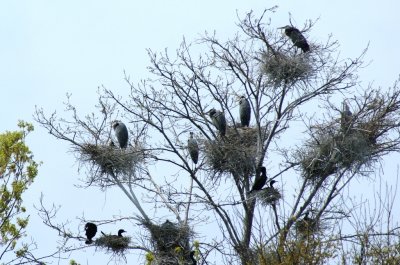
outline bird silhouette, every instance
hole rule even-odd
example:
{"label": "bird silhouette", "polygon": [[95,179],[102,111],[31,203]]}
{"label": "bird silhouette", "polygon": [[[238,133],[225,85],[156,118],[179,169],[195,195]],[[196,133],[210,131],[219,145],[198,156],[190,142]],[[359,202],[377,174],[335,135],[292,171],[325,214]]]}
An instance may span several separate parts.
{"label": "bird silhouette", "polygon": [[93,242],[92,240],[95,235],[96,235],[97,231],[97,226],[93,223],[89,222],[85,224],[85,234],[87,238],[88,239],[84,242],[87,244],[91,244]]}
{"label": "bird silhouette", "polygon": [[262,189],[265,184],[267,179],[266,172],[266,168],[263,166],[256,169],[256,174],[254,182],[252,187],[250,191],[250,193],[254,191],[257,191]]}
{"label": "bird silhouette", "polygon": [[124,123],[123,123],[120,121],[114,121],[112,124],[112,128],[114,129],[115,135],[118,141],[120,148],[127,148],[128,142],[128,132],[127,128]]}
{"label": "bird silhouette", "polygon": [[284,29],[285,35],[286,35],[290,38],[294,45],[295,46],[299,48],[304,52],[308,52],[310,49],[309,44],[308,44],[306,39],[300,31],[296,28],[292,26],[287,25],[287,26],[282,27],[279,29]]}
{"label": "bird silhouette", "polygon": [[212,122],[217,129],[221,135],[221,136],[225,136],[226,130],[226,120],[223,112],[216,110],[213,107],[208,113],[212,121]]}
{"label": "bird silhouette", "polygon": [[192,262],[192,265],[197,265],[197,262],[194,256],[195,255],[195,251],[191,251],[190,254],[190,258]]}
{"label": "bird silhouette", "polygon": [[197,165],[199,154],[199,147],[197,142],[194,138],[193,136],[193,132],[190,132],[190,138],[189,136],[187,147],[191,158],[195,165],[196,163]]}
{"label": "bird silhouette", "polygon": [[240,119],[242,127],[246,126],[249,127],[251,116],[251,107],[249,101],[244,97],[246,96],[241,96],[239,100],[239,109]]}

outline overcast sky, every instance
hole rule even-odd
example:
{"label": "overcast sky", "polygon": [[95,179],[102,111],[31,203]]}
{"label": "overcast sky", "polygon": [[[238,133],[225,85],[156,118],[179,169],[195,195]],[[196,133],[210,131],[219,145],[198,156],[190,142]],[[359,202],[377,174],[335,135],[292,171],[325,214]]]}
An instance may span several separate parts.
{"label": "overcast sky", "polygon": [[[289,11],[300,28],[307,19],[320,20],[308,34],[311,40],[326,40],[329,33],[341,43],[341,58],[356,57],[369,45],[366,61],[370,62],[369,66],[360,72],[360,79],[366,85],[371,82],[386,89],[400,74],[399,45],[400,2],[393,0],[313,1],[227,1],[209,0],[197,1],[183,0],[157,1],[75,1],[46,1],[36,0],[32,1],[1,1],[0,6],[0,118],[0,131],[14,130],[19,119],[32,122],[35,105],[42,107],[49,113],[55,110],[62,114],[66,93],[71,93],[73,102],[83,114],[90,112],[97,100],[97,87],[103,85],[118,94],[126,93],[128,88],[123,79],[124,69],[135,82],[149,76],[146,67],[150,64],[145,49],[150,48],[154,51],[161,51],[167,48],[172,51],[176,49],[184,36],[190,41],[206,31],[215,31],[222,41],[230,37],[236,32],[237,12],[240,16],[251,9],[257,12],[275,5],[280,6],[272,17],[272,25],[281,26],[288,24]],[[45,254],[55,246],[56,234],[42,225],[31,205],[38,203],[39,195],[43,193],[48,204],[62,205],[59,221],[74,220],[74,227],[78,229],[75,217],[81,217],[84,211],[87,219],[105,219],[114,214],[129,215],[134,212],[122,194],[113,190],[102,192],[94,188],[80,189],[73,186],[79,183],[78,165],[66,144],[52,138],[46,131],[36,124],[36,131],[27,139],[36,159],[43,162],[36,181],[26,195],[25,205],[32,210],[29,231],[39,243],[40,253]],[[83,264],[105,264],[108,256],[88,250],[75,253],[71,256]],[[385,173],[392,175],[397,166],[387,163]],[[116,231],[119,227],[111,225],[104,230]],[[137,257],[127,257],[131,264],[135,264]],[[66,260],[59,264],[69,264]],[[129,209],[124,208],[124,201]]]}

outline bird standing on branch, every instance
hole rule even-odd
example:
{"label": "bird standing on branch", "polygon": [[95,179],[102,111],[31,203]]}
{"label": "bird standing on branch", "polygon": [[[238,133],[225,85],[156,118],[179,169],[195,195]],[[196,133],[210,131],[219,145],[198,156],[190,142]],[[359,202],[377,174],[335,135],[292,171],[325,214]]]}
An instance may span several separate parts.
{"label": "bird standing on branch", "polygon": [[256,171],[255,182],[254,180],[253,186],[250,191],[249,193],[253,192],[254,191],[258,191],[262,189],[266,182],[267,178],[266,172],[266,168],[263,166],[256,169]]}
{"label": "bird standing on branch", "polygon": [[91,244],[93,242],[92,240],[95,235],[96,235],[97,231],[97,226],[93,223],[89,222],[85,224],[85,234],[87,238],[88,239],[84,242],[87,244]]}
{"label": "bird standing on branch", "polygon": [[306,39],[300,31],[296,28],[292,26],[287,25],[278,29],[284,29],[284,33],[290,38],[294,45],[295,46],[301,49],[304,53],[309,51],[310,49],[309,44],[308,44]]}

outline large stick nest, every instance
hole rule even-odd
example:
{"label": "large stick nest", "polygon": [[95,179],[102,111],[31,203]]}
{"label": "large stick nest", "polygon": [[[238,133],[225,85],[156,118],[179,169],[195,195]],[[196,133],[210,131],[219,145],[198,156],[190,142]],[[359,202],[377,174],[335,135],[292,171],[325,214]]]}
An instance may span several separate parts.
{"label": "large stick nest", "polygon": [[373,116],[367,116],[363,113],[359,113],[358,116],[354,116],[352,121],[345,128],[337,121],[333,124],[326,124],[315,126],[315,130],[312,139],[307,143],[307,147],[299,150],[295,156],[300,162],[300,166],[304,177],[313,181],[317,181],[322,178],[323,179],[341,169],[347,168],[352,169],[358,169],[362,166],[370,167],[375,159],[395,146],[392,140],[384,138],[391,129],[399,126],[384,114],[376,112]]}
{"label": "large stick nest", "polygon": [[129,244],[131,243],[131,238],[129,237],[113,235],[102,235],[102,236],[95,240],[95,245],[99,247],[104,248],[108,251],[112,252],[116,255],[124,255],[125,251],[129,248]]}
{"label": "large stick nest", "polygon": [[142,225],[146,227],[150,234],[150,241],[153,247],[154,251],[153,253],[158,264],[167,265],[175,265],[182,264],[182,261],[190,261],[190,240],[193,234],[191,230],[187,224],[179,223],[174,223],[167,220],[162,224],[158,225],[146,220],[141,220]]}
{"label": "large stick nest", "polygon": [[205,142],[205,151],[208,163],[216,173],[230,173],[240,175],[254,174],[254,168],[257,151],[257,138],[258,130],[255,128],[238,128],[236,129],[229,127],[226,132],[226,136],[222,139],[218,139]]}
{"label": "large stick nest", "polygon": [[288,82],[292,82],[299,79],[303,78],[309,75],[312,70],[310,63],[305,54],[291,55],[286,55],[282,53],[277,52],[268,51],[263,54],[262,58],[263,62],[262,67],[262,71],[275,83]]}
{"label": "large stick nest", "polygon": [[125,149],[121,149],[115,146],[105,145],[83,144],[79,150],[81,156],[80,160],[84,162],[90,162],[93,168],[94,168],[93,172],[99,176],[93,176],[93,178],[97,178],[99,180],[103,179],[104,175],[112,173],[116,176],[120,175],[125,177],[133,175],[135,171],[139,165],[144,159],[144,154],[143,150],[139,147],[134,147],[130,146]]}

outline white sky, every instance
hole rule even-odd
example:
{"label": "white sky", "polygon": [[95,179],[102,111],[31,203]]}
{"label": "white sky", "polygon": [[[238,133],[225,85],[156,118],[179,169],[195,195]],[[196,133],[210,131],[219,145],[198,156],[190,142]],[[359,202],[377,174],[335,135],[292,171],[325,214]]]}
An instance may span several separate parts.
{"label": "white sky", "polygon": [[[357,57],[369,42],[369,49],[366,59],[372,63],[360,72],[360,79],[366,84],[373,81],[375,85],[385,88],[393,83],[400,73],[400,64],[398,48],[400,19],[398,13],[400,2],[393,0],[374,1],[368,0],[340,1],[226,1],[181,1],[176,0],[164,1],[75,1],[46,1],[36,0],[32,1],[1,1],[0,6],[0,89],[1,93],[0,114],[1,120],[0,131],[14,130],[19,119],[33,122],[32,116],[35,105],[42,107],[49,113],[55,110],[62,114],[66,92],[72,93],[72,100],[83,114],[91,111],[97,100],[97,86],[104,85],[118,94],[125,94],[128,88],[123,79],[123,70],[127,72],[135,82],[148,76],[147,68],[149,61],[145,49],[150,48],[154,51],[162,51],[165,47],[174,52],[184,35],[189,42],[205,31],[215,31],[222,41],[236,33],[236,9],[241,16],[250,9],[260,11],[278,4],[279,8],[272,18],[272,24],[278,26],[288,25],[289,11],[300,28],[307,19],[321,19],[309,34],[310,39],[325,40],[330,33],[341,43],[341,57]],[[36,159],[43,162],[36,181],[26,195],[25,205],[32,209],[32,204],[38,204],[40,193],[44,194],[46,202],[62,206],[60,222],[63,218],[73,220],[84,212],[87,219],[109,218],[113,214],[132,215],[132,208],[126,209],[122,202],[128,201],[119,191],[111,190],[105,193],[93,188],[84,190],[73,186],[78,183],[77,165],[66,144],[56,140],[36,124],[36,131],[27,139]],[[40,253],[45,254],[55,247],[55,233],[42,225],[36,213],[32,210],[29,231],[39,243]],[[106,264],[107,256],[89,251],[73,253],[72,257],[83,264]],[[386,165],[385,173],[393,175],[397,165]],[[120,228],[110,224],[106,231],[111,232]],[[137,257],[128,257],[128,262],[135,263]],[[59,264],[69,264],[66,260]]]}

